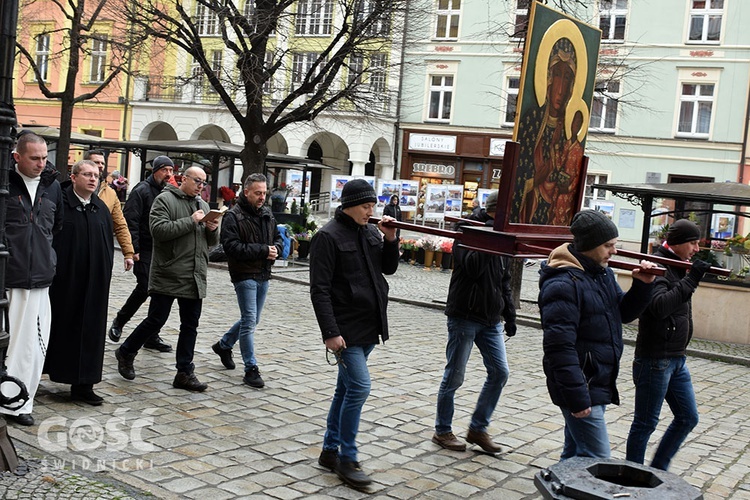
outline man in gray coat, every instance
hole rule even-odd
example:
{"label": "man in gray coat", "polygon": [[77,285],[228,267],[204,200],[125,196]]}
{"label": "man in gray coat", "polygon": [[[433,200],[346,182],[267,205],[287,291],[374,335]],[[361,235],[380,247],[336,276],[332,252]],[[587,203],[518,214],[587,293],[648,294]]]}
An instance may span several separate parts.
{"label": "man in gray coat", "polygon": [[218,242],[218,220],[202,221],[210,209],[207,203],[200,198],[201,189],[206,183],[206,173],[199,167],[190,167],[183,173],[181,186],[177,188],[168,183],[162,193],[157,196],[152,206],[149,224],[153,242],[153,252],[149,283],[150,302],[148,315],[115,352],[119,373],[128,380],[136,378],[133,362],[138,351],[151,336],[162,328],[166,322],[175,298],[178,302],[181,323],[176,352],[177,372],[172,387],[193,391],[202,392],[207,388],[207,384],[199,382],[194,373],[193,356],[202,304],[202,299],[206,296],[207,284],[208,248]]}

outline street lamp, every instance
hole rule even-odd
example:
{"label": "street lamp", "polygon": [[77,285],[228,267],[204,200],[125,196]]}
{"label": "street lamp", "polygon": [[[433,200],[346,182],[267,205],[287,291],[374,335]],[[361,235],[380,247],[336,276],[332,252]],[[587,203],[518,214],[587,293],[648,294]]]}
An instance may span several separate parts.
{"label": "street lamp", "polygon": [[[28,392],[20,381],[8,376],[5,364],[5,359],[10,337],[8,331],[8,300],[5,294],[5,286],[6,268],[9,255],[6,243],[6,235],[5,231],[9,190],[10,155],[14,144],[16,116],[13,104],[13,73],[18,12],[18,0],[1,0],[0,5],[0,295],[0,382],[12,382],[19,385],[20,392],[14,398],[7,398],[0,391],[0,406],[9,408],[19,403],[24,404],[28,397]],[[0,418],[0,469],[15,471],[18,466],[18,458],[14,447],[7,433],[7,425],[4,419]]]}

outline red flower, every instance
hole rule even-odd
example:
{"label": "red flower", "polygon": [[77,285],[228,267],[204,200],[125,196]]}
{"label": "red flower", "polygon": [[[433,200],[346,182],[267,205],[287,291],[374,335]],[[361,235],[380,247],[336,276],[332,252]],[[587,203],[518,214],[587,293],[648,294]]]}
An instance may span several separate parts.
{"label": "red flower", "polygon": [[235,194],[233,190],[227,186],[223,186],[219,188],[219,194],[222,199],[226,202],[229,202],[235,199]]}

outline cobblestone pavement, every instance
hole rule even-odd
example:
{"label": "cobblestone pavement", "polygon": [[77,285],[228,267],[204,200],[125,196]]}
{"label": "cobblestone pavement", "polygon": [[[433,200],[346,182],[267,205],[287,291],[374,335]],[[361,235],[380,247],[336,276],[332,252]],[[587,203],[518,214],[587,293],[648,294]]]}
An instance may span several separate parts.
{"label": "cobblestone pavement", "polygon": [[[205,393],[193,394],[171,388],[175,356],[142,349],[135,361],[137,379],[129,382],[118,375],[113,352],[117,345],[107,342],[103,379],[96,389],[106,399],[99,408],[69,401],[68,387],[43,379],[34,408],[37,425],[27,428],[9,424],[9,432],[29,470],[26,475],[0,474],[0,498],[279,498],[361,498],[368,495],[343,486],[339,478],[317,465],[328,406],[334,387],[336,368],[328,366],[310,303],[304,267],[278,268],[255,340],[259,365],[267,387],[257,391],[242,384],[242,369],[225,370],[210,347],[239,315],[234,293],[225,269],[209,269],[209,299],[205,300],[195,359],[197,377],[210,385]],[[531,318],[506,345],[511,373],[489,430],[505,451],[494,457],[470,448],[465,452],[449,452],[431,443],[437,391],[444,363],[445,317],[439,307],[446,297],[449,273],[403,265],[389,280],[393,300],[388,308],[392,339],[371,354],[372,393],[363,412],[359,438],[361,462],[375,482],[367,492],[381,498],[540,498],[532,482],[535,472],[558,461],[562,440],[562,416],[549,401],[541,368],[541,331],[533,325],[533,304],[522,309]],[[746,366],[693,356],[689,361],[702,419],[672,463],[672,471],[703,491],[706,499],[750,499],[750,375]],[[614,458],[623,458],[627,433],[632,417],[633,390],[628,373],[634,350],[626,347],[619,384],[623,404],[606,412]],[[454,431],[463,438],[483,379],[482,362],[476,351],[470,360],[464,386],[457,392]],[[112,318],[136,282],[131,273],[122,273],[117,259],[109,306]],[[522,299],[533,300],[537,266],[526,267]],[[175,345],[179,321],[175,311],[161,335]],[[732,357],[750,359],[742,345],[726,347]],[[416,306],[395,299],[419,300],[437,308]],[[147,311],[145,307],[125,330],[126,336]],[[667,409],[654,438],[660,437],[667,425]]]}

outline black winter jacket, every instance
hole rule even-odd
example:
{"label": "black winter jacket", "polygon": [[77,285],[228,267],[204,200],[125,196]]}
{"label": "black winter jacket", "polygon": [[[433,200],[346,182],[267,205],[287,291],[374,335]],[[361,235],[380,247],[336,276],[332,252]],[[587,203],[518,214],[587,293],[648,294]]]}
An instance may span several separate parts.
{"label": "black winter jacket", "polygon": [[148,264],[151,262],[153,241],[149,226],[149,221],[150,211],[154,200],[162,191],[163,187],[158,184],[152,174],[144,180],[140,182],[132,189],[123,209],[123,213],[129,228],[134,249],[134,253],[139,254],[139,260],[143,263]]}
{"label": "black winter jacket", "polygon": [[[489,326],[498,324],[502,317],[506,322],[514,323],[516,319],[515,306],[513,302],[510,282],[511,278],[508,258],[474,251],[468,251],[456,245],[454,249],[454,259],[455,265],[450,282],[445,315],[463,318]],[[492,218],[487,224],[492,225]]]}
{"label": "black winter jacket", "polygon": [[269,246],[276,246],[280,257],[282,252],[283,242],[271,209],[264,205],[258,210],[249,203],[245,196],[242,192],[238,199],[238,203],[223,216],[221,231],[221,242],[228,259],[228,265],[231,281],[235,283],[250,279],[258,281],[266,281],[270,279],[273,260],[268,260]]}
{"label": "black winter jacket", "polygon": [[[658,358],[684,356],[693,332],[693,325],[691,309],[691,298],[698,285],[700,280],[684,270],[671,266],[667,266],[665,276],[656,278],[651,303],[640,317],[635,355],[639,357]],[[663,246],[658,246],[654,253],[658,256],[676,260],[680,260],[678,256]]]}
{"label": "black winter jacket", "polygon": [[623,351],[622,324],[635,320],[649,304],[653,286],[636,279],[627,294],[621,290],[611,269],[602,267],[587,257],[575,251],[570,244],[564,244],[552,252],[540,271],[539,304],[543,330],[544,369],[549,393],[554,404],[575,413],[595,405],[619,404],[619,396],[616,386],[620,359]]}
{"label": "black winter jacket", "polygon": [[54,234],[61,230],[63,221],[63,199],[60,185],[56,178],[58,173],[49,163],[40,175],[40,181],[35,198],[32,202],[24,181],[13,166],[9,173],[9,193],[6,217],[6,240],[10,255],[7,267],[6,288],[36,289],[50,287],[55,274],[57,259],[52,244]]}
{"label": "black winter jacket", "polygon": [[336,210],[335,217],[316,233],[311,242],[310,257],[310,285],[312,302],[323,340],[341,335],[348,346],[379,344],[379,336],[384,342],[388,339],[387,308],[389,285],[382,274],[394,274],[398,267],[399,251],[398,241],[385,241],[376,227],[370,224],[361,226],[344,213],[340,207]]}

